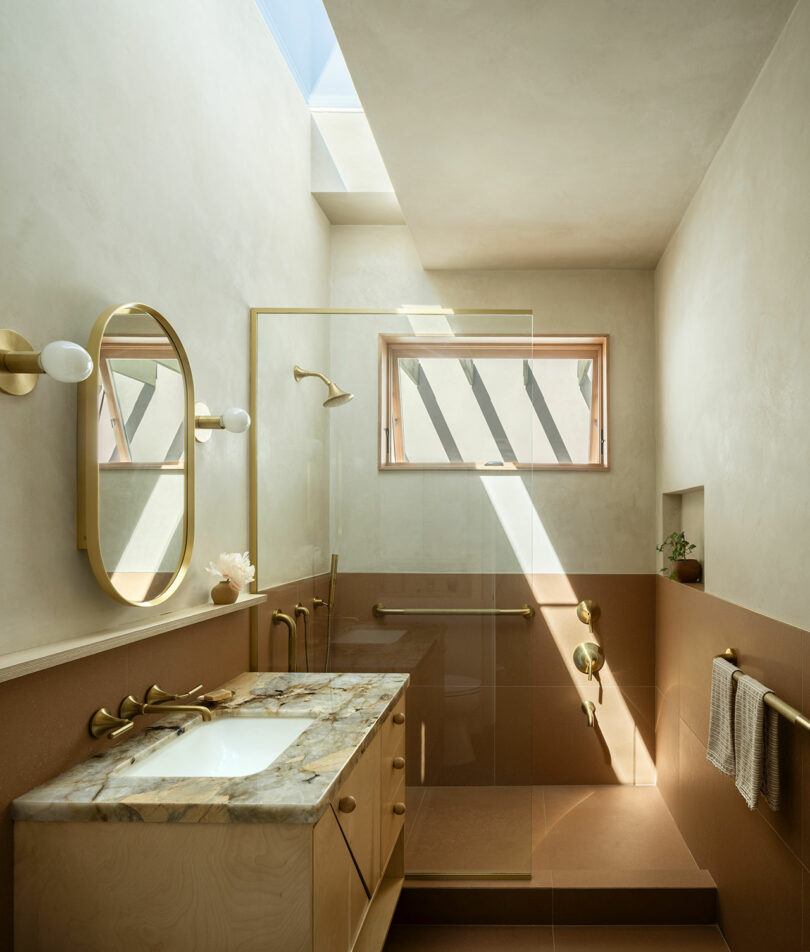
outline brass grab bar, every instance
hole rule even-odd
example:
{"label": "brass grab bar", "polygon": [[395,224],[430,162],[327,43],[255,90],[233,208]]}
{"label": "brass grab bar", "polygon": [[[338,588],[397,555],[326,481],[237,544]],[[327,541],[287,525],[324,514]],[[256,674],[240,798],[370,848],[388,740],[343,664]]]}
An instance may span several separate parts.
{"label": "brass grab bar", "polygon": [[[810,719],[795,708],[788,704],[772,692],[764,694],[763,702],[790,722],[798,725],[810,732]],[[735,665],[739,664],[736,649],[727,648],[719,657]],[[736,682],[743,673],[740,669],[733,673],[732,677]]]}
{"label": "brass grab bar", "polygon": [[481,608],[433,608],[429,609],[419,608],[385,608],[382,604],[378,603],[373,606],[372,610],[375,617],[383,617],[387,615],[419,615],[423,616],[434,615],[469,616],[518,616],[528,618],[534,617],[535,609],[527,603],[520,608],[516,609]]}

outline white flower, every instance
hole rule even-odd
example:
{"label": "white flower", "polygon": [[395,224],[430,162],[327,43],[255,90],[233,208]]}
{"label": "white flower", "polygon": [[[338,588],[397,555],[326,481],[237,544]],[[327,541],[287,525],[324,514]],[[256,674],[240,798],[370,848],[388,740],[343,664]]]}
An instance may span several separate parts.
{"label": "white flower", "polygon": [[209,563],[205,571],[212,575],[221,577],[229,582],[232,588],[239,591],[248,583],[252,582],[255,576],[255,567],[251,565],[247,552],[243,553],[220,553],[216,560]]}

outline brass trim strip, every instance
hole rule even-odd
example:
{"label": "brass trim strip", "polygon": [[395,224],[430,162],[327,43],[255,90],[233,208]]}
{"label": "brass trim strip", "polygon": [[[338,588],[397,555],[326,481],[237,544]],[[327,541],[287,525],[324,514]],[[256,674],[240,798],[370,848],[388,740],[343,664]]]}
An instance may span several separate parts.
{"label": "brass trim strip", "polygon": [[432,608],[428,609],[420,608],[385,608],[382,604],[378,603],[371,608],[375,617],[383,617],[387,615],[422,615],[479,616],[518,616],[528,618],[534,617],[535,612],[534,608],[528,604],[516,609],[488,608]]}

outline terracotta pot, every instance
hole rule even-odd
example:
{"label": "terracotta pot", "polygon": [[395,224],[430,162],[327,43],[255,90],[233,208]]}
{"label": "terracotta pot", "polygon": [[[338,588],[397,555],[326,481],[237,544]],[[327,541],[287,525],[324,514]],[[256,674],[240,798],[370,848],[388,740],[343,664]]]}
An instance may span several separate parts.
{"label": "terracotta pot", "polygon": [[695,559],[682,559],[676,560],[673,564],[674,570],[678,581],[688,583],[701,581],[702,567],[700,562]]}
{"label": "terracotta pot", "polygon": [[215,585],[211,592],[212,601],[216,604],[232,604],[238,599],[238,591],[234,590],[226,579]]}

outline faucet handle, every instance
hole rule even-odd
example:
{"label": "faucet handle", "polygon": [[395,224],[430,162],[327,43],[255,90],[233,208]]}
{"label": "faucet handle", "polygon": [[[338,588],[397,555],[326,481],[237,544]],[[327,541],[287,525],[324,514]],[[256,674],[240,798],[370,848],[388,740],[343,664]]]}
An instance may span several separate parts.
{"label": "faucet handle", "polygon": [[165,691],[156,684],[153,684],[146,693],[145,699],[145,703],[150,704],[160,704],[169,701],[185,700],[203,689],[203,684],[199,684],[185,693],[179,694],[170,693]]}
{"label": "faucet handle", "polygon": [[134,727],[133,720],[114,716],[105,708],[101,708],[95,712],[90,721],[89,728],[91,734],[94,738],[98,738],[105,734],[111,739],[115,739]]}

